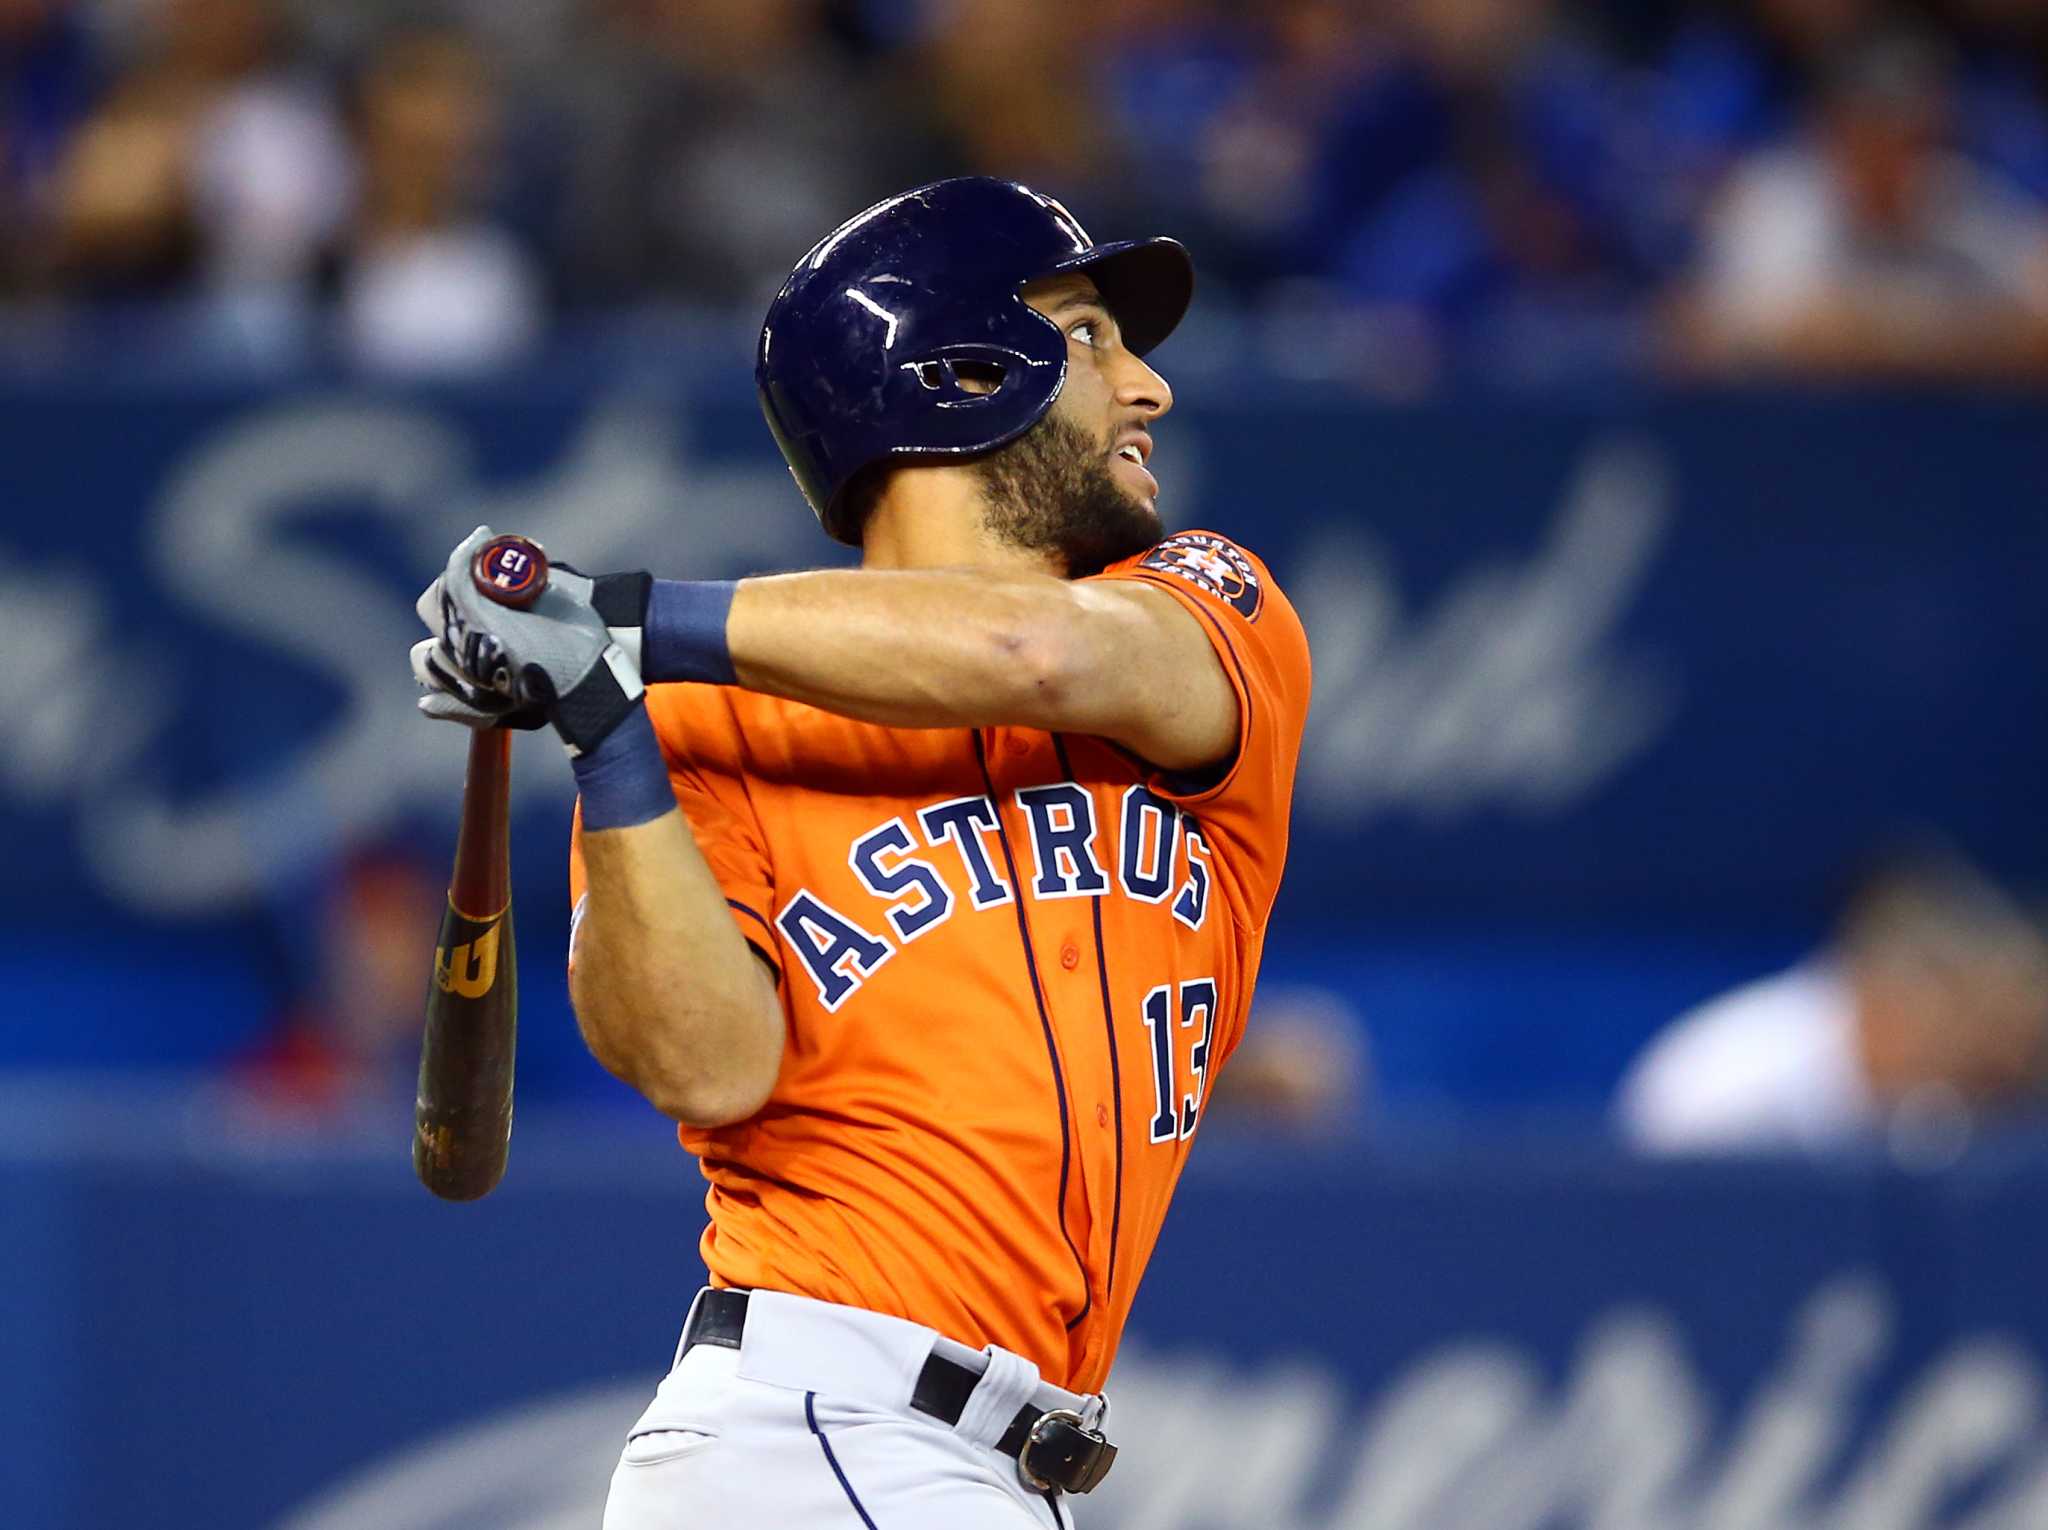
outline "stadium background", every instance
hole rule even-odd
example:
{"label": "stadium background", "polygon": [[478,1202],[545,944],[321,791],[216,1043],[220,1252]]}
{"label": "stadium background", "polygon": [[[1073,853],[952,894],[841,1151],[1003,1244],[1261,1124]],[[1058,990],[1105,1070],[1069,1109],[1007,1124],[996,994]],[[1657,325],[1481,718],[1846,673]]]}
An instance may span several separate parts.
{"label": "stadium background", "polygon": [[[1249,1048],[1214,1105],[1112,1387],[1125,1459],[1080,1523],[1111,1529],[2030,1530],[2048,1522],[2048,1171],[2034,1088],[1925,1094],[1883,1129],[1802,1152],[1685,1159],[1633,1155],[1608,1124],[1628,1062],[1680,1013],[1820,948],[1862,868],[1905,844],[2031,901],[2048,878],[2048,645],[2043,642],[2048,7],[2026,0],[1667,3],[1104,0],[574,0],[335,8],[241,0],[0,1],[0,972],[0,1524],[533,1530],[591,1522],[622,1432],[655,1380],[696,1281],[697,1179],[656,1118],[583,1055],[560,981],[568,776],[545,738],[518,744],[521,1116],[507,1184],[479,1207],[432,1204],[408,1173],[409,1074],[463,751],[410,711],[411,596],[453,540],[479,521],[526,530],[585,565],[723,577],[828,558],[752,403],[749,348],[768,290],[812,238],[875,196],[941,173],[1000,170],[1058,191],[1098,236],[1179,232],[1203,272],[1197,312],[1158,358],[1181,402],[1158,436],[1169,518],[1231,532],[1268,557],[1309,623],[1318,670],[1290,863]],[[1933,184],[1878,237],[1808,214]]]}

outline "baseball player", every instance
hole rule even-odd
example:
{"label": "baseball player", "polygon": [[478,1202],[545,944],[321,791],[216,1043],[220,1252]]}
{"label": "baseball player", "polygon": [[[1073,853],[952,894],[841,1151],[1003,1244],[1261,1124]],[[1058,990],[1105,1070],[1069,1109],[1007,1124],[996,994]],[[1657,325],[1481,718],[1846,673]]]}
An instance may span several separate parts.
{"label": "baseball player", "polygon": [[708,1182],[707,1287],[690,1307],[673,1367],[623,1449],[604,1521],[609,1530],[732,1525],[950,1530],[1068,1525],[1062,1494],[1091,1490],[1113,1460],[1101,1389],[1214,1077],[1240,1039],[1282,865],[1311,665],[1299,620],[1256,556],[1213,532],[1163,533],[1147,459],[1171,390],[1142,357],[1174,330],[1193,292],[1187,252],[1170,239],[1096,245],[1058,202],[1012,182],[972,177],[925,186],[862,212],[807,253],[767,312],[756,376],[769,427],[827,533],[862,550],[862,566],[720,583],[563,571],[526,611],[482,599],[465,573],[488,528],[462,543],[420,604],[433,636],[414,651],[428,713],[477,725],[516,708],[551,721],[567,745],[581,794],[572,844],[571,996],[591,1051],[671,1118]]}

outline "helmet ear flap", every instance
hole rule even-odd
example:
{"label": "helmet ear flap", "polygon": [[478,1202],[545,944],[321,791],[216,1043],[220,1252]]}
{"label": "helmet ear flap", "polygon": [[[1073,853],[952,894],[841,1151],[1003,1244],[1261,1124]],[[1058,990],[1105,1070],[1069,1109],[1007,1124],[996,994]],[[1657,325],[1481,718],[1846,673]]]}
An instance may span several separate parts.
{"label": "helmet ear flap", "polygon": [[904,371],[910,373],[940,409],[969,408],[986,405],[1000,395],[1016,378],[1029,372],[1039,363],[1009,350],[978,346],[970,348],[950,348],[939,355],[901,364]]}
{"label": "helmet ear flap", "polygon": [[927,391],[968,395],[972,398],[985,397],[999,391],[1009,370],[1002,362],[973,358],[940,357],[933,359],[903,364]]}

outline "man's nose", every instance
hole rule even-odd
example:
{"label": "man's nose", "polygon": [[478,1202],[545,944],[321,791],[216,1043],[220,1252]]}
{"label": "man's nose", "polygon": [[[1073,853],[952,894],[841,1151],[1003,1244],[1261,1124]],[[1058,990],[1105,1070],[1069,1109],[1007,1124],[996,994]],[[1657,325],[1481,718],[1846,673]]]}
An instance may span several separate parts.
{"label": "man's nose", "polygon": [[1173,393],[1164,378],[1140,357],[1126,352],[1116,388],[1116,401],[1125,407],[1141,409],[1149,418],[1157,418],[1169,412],[1173,405]]}

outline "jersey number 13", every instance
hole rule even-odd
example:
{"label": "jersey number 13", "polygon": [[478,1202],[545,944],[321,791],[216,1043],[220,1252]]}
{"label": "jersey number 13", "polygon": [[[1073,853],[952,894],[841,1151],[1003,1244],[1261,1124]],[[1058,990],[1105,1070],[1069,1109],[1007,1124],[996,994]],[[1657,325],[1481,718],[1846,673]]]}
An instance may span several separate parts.
{"label": "jersey number 13", "polygon": [[[1212,978],[1198,978],[1178,984],[1178,1016],[1173,985],[1156,986],[1143,998],[1142,1015],[1149,1033],[1156,1108],[1151,1120],[1149,1138],[1156,1143],[1192,1137],[1201,1108],[1217,1004],[1217,986]],[[1176,1036],[1182,1031],[1193,1031],[1199,1024],[1199,1037],[1187,1052],[1190,1087],[1183,1087],[1178,1073]]]}

